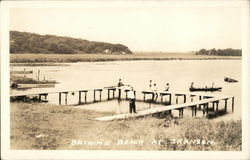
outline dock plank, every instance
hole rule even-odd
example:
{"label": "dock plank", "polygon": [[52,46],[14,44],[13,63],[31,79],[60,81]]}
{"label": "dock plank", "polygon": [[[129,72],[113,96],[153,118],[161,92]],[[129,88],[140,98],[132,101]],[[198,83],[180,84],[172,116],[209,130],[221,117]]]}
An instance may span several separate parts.
{"label": "dock plank", "polygon": [[139,111],[135,114],[131,114],[127,113],[125,114],[121,114],[109,116],[104,117],[94,118],[94,120],[103,121],[107,121],[118,120],[131,118],[140,117],[155,113],[171,110],[175,109],[179,109],[193,106],[201,104],[210,103],[217,101],[227,99],[232,97],[224,97],[220,96],[222,97],[217,97],[213,98],[205,99],[199,101],[187,103],[181,104],[177,104],[168,106],[164,106],[155,108],[147,109],[148,110]]}

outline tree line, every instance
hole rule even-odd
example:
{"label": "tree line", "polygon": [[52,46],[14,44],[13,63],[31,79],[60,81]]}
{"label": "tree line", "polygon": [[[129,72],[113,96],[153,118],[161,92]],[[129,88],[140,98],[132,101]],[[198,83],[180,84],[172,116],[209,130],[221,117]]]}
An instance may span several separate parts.
{"label": "tree line", "polygon": [[14,31],[10,31],[10,53],[51,53],[68,54],[95,53],[111,53],[109,54],[116,53],[130,54],[132,53],[128,47],[121,44],[114,44],[102,42],[90,41],[82,39],[76,38],[66,37],[51,35],[41,35],[33,33],[25,32]]}
{"label": "tree line", "polygon": [[240,49],[234,49],[230,48],[224,49],[217,49],[217,51],[214,47],[213,49],[201,49],[195,53],[197,54],[195,55],[212,55],[227,56],[242,56],[242,50]]}

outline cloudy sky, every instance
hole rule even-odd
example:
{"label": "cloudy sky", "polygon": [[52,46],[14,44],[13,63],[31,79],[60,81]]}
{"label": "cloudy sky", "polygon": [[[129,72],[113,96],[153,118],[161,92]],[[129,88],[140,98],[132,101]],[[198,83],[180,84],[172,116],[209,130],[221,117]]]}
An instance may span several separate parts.
{"label": "cloudy sky", "polygon": [[44,7],[14,8],[10,10],[10,30],[31,32],[41,34],[49,34],[79,38],[96,41],[100,41],[114,43],[120,43],[127,46],[133,51],[166,51],[170,52],[175,51],[183,52],[197,50],[204,48],[241,48],[241,8],[236,6],[227,6],[205,5],[201,6],[191,5],[174,5],[168,4],[166,5],[162,2],[155,2],[155,5],[146,5],[143,3],[137,3],[136,5],[116,4],[115,5],[110,2],[105,2],[105,5],[96,2],[90,5],[75,6],[71,7],[56,7],[58,6]]}

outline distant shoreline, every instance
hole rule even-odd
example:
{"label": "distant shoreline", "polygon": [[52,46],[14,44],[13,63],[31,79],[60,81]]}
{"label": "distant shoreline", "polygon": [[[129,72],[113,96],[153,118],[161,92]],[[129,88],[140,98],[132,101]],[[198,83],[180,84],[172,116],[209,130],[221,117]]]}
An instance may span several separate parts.
{"label": "distant shoreline", "polygon": [[[11,66],[20,66],[22,62],[23,63],[33,64],[38,63],[42,65],[53,65],[53,63],[64,63],[85,62],[98,62],[119,61],[124,61],[145,60],[241,60],[242,58],[243,57],[235,56],[214,56],[200,55],[196,55],[192,53],[161,53],[163,54],[157,53],[153,53],[145,54],[139,53],[137,54],[124,55],[108,54],[10,54],[10,60]],[[59,64],[54,64],[57,65]]]}

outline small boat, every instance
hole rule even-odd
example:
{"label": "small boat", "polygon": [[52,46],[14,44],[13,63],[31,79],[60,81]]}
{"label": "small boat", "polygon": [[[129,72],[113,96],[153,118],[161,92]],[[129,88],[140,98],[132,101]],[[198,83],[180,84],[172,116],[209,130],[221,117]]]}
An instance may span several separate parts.
{"label": "small boat", "polygon": [[238,81],[234,79],[229,77],[225,77],[224,80],[224,81],[232,83],[234,82],[238,82]]}
{"label": "small boat", "polygon": [[213,92],[214,91],[218,91],[222,90],[222,87],[212,87],[206,88],[208,87],[202,88],[198,88],[190,87],[189,90],[190,92],[201,91],[209,91]]}

